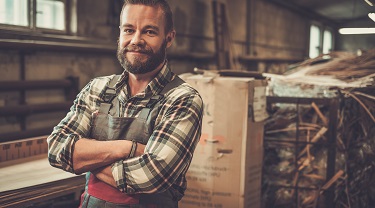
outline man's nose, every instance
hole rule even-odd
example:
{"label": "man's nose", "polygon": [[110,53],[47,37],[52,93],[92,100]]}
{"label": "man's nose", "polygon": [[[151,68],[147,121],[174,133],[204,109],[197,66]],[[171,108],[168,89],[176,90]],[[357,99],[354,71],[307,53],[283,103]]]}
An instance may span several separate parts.
{"label": "man's nose", "polygon": [[143,40],[141,32],[137,31],[139,32],[136,32],[134,33],[130,42],[130,44],[136,45],[140,45],[143,44],[144,40]]}

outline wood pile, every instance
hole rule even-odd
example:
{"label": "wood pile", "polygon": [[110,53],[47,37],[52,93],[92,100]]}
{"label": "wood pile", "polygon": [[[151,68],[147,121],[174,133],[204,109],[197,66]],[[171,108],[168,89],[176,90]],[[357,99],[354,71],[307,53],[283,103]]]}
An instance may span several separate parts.
{"label": "wood pile", "polygon": [[[339,105],[336,132],[336,156],[334,176],[330,178],[326,178],[327,164],[327,155],[331,147],[327,144],[328,136],[326,132],[329,125],[329,106],[312,103],[308,105],[297,105],[275,103],[269,106],[270,117],[266,122],[265,128],[263,182],[262,194],[264,206],[276,208],[280,207],[326,207],[325,190],[334,187],[333,207],[349,207],[354,208],[371,207],[375,202],[375,66],[375,50],[369,50],[359,55],[343,52],[334,52],[300,63],[284,75],[264,74],[269,80],[269,96],[289,97],[324,98],[339,98]],[[299,142],[295,143],[297,134]]]}

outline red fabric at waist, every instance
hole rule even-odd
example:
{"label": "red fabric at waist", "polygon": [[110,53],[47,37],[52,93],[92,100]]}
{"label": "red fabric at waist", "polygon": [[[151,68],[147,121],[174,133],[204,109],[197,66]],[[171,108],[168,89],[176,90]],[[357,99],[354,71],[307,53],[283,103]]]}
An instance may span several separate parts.
{"label": "red fabric at waist", "polygon": [[127,194],[123,193],[117,189],[103,182],[98,179],[92,174],[90,174],[90,176],[88,186],[88,193],[93,196],[108,202],[122,204],[139,204],[139,195],[136,194],[132,195]]}

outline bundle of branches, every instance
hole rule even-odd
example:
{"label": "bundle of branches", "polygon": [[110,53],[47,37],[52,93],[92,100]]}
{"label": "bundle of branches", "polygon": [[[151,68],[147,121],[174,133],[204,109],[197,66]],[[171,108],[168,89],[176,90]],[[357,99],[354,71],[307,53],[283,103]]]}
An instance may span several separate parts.
{"label": "bundle of branches", "polygon": [[329,54],[320,55],[317,58],[311,59],[301,63],[298,67],[291,72],[290,73],[301,70],[303,68],[310,67],[306,75],[330,75],[337,79],[347,81],[351,81],[357,78],[361,78],[375,74],[375,49],[372,50],[365,51],[358,56],[355,54],[344,52],[333,52]]}
{"label": "bundle of branches", "polygon": [[[272,117],[266,121],[265,130],[265,143],[264,141],[265,152],[263,174],[263,195],[264,207],[273,207],[277,208],[292,207],[321,207],[323,196],[320,192],[326,183],[327,153],[327,137],[326,135],[328,122],[327,118],[328,110],[325,106],[318,107],[314,102],[310,105],[299,105],[298,109],[291,106],[273,107]],[[342,161],[342,155],[337,153],[337,160]],[[344,165],[337,165],[338,169],[342,169]]]}
{"label": "bundle of branches", "polygon": [[[334,203],[336,207],[349,207],[353,208],[370,207],[375,203],[375,97],[374,79],[375,70],[373,66],[375,58],[373,49],[360,57],[347,53],[331,53],[332,57],[341,57],[323,63],[315,64],[316,60],[307,61],[291,72],[284,76],[271,76],[269,85],[272,90],[271,95],[289,97],[340,97],[339,121],[337,125],[336,151],[335,177],[326,178],[327,160],[327,154],[329,150],[325,144],[327,140],[326,129],[328,120],[329,108],[323,105],[318,106],[313,103],[309,105],[301,105],[298,109],[290,105],[271,105],[269,109],[270,117],[266,122],[265,131],[265,148],[262,186],[264,207],[325,207],[324,198],[324,191],[330,187],[334,187],[335,193]],[[320,86],[314,85],[315,82],[305,82],[304,77],[316,76]],[[345,82],[351,82],[354,78],[360,82],[350,85],[342,84],[341,79],[345,79]],[[341,71],[336,71],[334,65],[341,64]],[[319,77],[330,75],[330,79],[319,79]],[[295,142],[297,137],[306,143],[299,141],[297,146]],[[343,67],[347,59],[347,68]],[[362,66],[372,66],[367,68]]]}
{"label": "bundle of branches", "polygon": [[347,176],[344,182],[336,186],[336,199],[338,206],[336,207],[353,207],[357,208],[366,207],[372,207],[375,203],[375,117],[375,91],[374,86],[370,88],[360,89],[353,89],[350,91],[343,91],[343,94],[346,98],[343,102],[341,113],[341,125],[339,131],[341,140],[344,144],[340,150],[345,154],[345,171]]}
{"label": "bundle of branches", "polygon": [[[300,105],[300,110],[289,106],[273,107],[272,116],[266,121],[265,130],[265,151],[263,181],[263,197],[266,207],[324,207],[324,196],[322,191],[327,183],[326,173],[327,165],[327,135],[326,135],[329,110],[328,106],[318,106],[313,103],[309,105]],[[337,150],[336,157],[335,172],[340,173],[330,185],[335,185],[335,207],[350,207],[355,208],[368,207],[375,202],[375,91],[373,87],[363,89],[353,89],[349,91],[341,90],[341,105],[337,130],[336,146]],[[295,145],[297,133],[299,140],[299,145]],[[298,129],[296,123],[298,118]]]}

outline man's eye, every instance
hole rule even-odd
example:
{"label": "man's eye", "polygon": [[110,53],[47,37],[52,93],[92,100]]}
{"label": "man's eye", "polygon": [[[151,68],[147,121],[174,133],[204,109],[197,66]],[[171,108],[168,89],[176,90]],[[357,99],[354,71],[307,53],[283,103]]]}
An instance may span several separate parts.
{"label": "man's eye", "polygon": [[128,34],[134,33],[133,32],[133,30],[131,29],[123,29],[123,33]]}
{"label": "man's eye", "polygon": [[156,35],[157,33],[155,31],[151,30],[147,30],[146,33],[146,34],[151,35]]}

